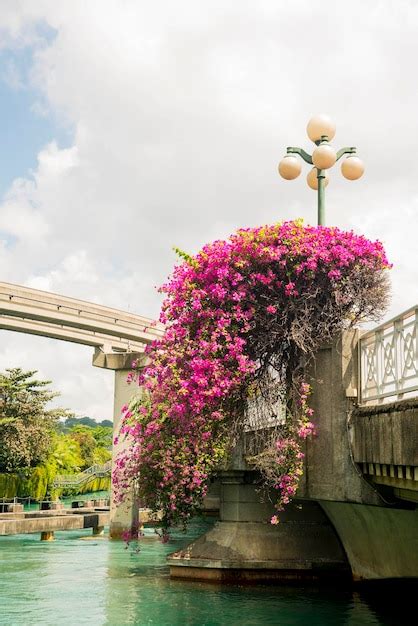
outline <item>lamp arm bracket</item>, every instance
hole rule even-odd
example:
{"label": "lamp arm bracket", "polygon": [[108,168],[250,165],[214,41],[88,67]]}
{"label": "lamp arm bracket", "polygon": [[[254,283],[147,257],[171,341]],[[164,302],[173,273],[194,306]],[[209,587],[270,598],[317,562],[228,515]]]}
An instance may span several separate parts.
{"label": "lamp arm bracket", "polygon": [[304,161],[310,164],[313,164],[311,154],[310,156],[307,152],[300,148],[296,147],[287,147],[287,154],[297,154],[301,156]]}
{"label": "lamp arm bracket", "polygon": [[356,147],[344,147],[337,151],[337,156],[336,160],[338,161],[344,154],[356,154]]}

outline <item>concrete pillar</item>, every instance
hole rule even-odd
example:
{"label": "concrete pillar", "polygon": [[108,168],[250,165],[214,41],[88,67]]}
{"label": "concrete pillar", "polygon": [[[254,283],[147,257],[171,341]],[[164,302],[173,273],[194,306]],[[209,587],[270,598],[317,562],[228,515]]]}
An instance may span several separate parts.
{"label": "concrete pillar", "polygon": [[[93,359],[93,366],[115,370],[113,429],[113,437],[118,436],[121,422],[121,408],[130,401],[133,396],[140,391],[136,383],[128,384],[127,379],[133,361],[144,363],[144,353],[106,353],[96,350]],[[133,493],[127,495],[125,501],[121,504],[115,504],[113,490],[112,488],[110,507],[110,538],[120,539],[125,532],[133,532],[138,525],[138,516],[139,506]],[[112,453],[112,470],[115,459],[126,445],[125,441],[119,441],[117,445],[113,444]]]}
{"label": "concrete pillar", "polygon": [[24,509],[23,504],[15,503],[8,505],[8,512],[19,513],[23,512]]}
{"label": "concrete pillar", "polygon": [[357,400],[358,388],[358,352],[359,330],[344,331],[334,343],[322,347],[316,355],[311,370],[310,382],[312,387],[312,395],[308,401],[314,410],[314,421],[317,426],[317,435],[306,442],[305,469],[297,496],[317,500],[348,501],[379,506],[383,501],[363,478],[353,462],[350,441],[349,418]]}
{"label": "concrete pillar", "polygon": [[380,498],[358,473],[351,457],[348,429],[348,417],[357,393],[357,355],[358,331],[344,332],[337,341],[321,349],[316,356],[311,373],[313,392],[310,402],[315,411],[315,420],[318,425],[318,436],[307,442],[305,471],[298,493],[299,497],[280,514],[280,523],[276,527],[267,522],[275,512],[271,501],[260,492],[253,472],[249,472],[245,462],[245,441],[240,442],[230,460],[230,471],[222,473],[220,519],[210,531],[182,551],[170,556],[168,560],[172,576],[188,578],[251,580],[348,576],[350,572],[346,556],[336,532],[317,500],[351,501],[373,505],[381,504]]}
{"label": "concrete pillar", "polygon": [[53,541],[54,539],[54,531],[45,531],[41,532],[41,541]]}
{"label": "concrete pillar", "polygon": [[168,556],[171,577],[203,580],[257,582],[276,580],[315,580],[325,578],[348,578],[350,574],[346,558],[335,532],[319,505],[315,502],[294,501],[280,516],[280,523],[276,526],[269,523],[271,516],[276,512],[271,499],[260,488],[255,472],[232,470],[221,473],[221,492],[220,521],[215,523],[212,529],[182,550]]}

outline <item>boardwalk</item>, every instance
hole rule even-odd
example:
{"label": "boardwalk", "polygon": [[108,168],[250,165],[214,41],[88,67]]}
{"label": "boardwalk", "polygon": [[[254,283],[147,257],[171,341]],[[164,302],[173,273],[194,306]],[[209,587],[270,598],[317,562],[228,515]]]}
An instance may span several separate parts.
{"label": "boardwalk", "polygon": [[0,513],[0,536],[20,534],[41,533],[41,539],[46,540],[52,540],[54,531],[64,531],[91,528],[93,529],[93,534],[101,534],[104,528],[109,522],[109,512],[107,506],[102,509],[88,508],[86,507],[82,509],[61,509],[55,510],[22,512],[24,511]]}

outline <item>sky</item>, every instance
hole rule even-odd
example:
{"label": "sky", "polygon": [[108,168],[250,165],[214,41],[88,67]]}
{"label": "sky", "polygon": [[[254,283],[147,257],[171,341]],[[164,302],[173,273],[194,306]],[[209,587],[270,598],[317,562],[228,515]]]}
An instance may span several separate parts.
{"label": "sky", "polygon": [[[418,230],[418,123],[418,2],[403,0],[352,0],[349,4],[330,0],[281,2],[277,0],[153,0],[70,0],[1,0],[0,11],[0,279],[91,301],[156,318],[162,301],[157,291],[176,263],[173,245],[194,254],[208,241],[226,237],[237,228],[303,217],[308,224],[316,221],[316,193],[308,188],[304,175],[292,182],[278,178],[277,165],[289,144],[311,151],[312,145],[306,135],[306,124],[314,113],[327,113],[337,124],[334,147],[355,146],[367,169],[362,179],[351,183],[343,178],[337,165],[331,172],[327,195],[327,224],[353,230],[384,242],[392,264],[392,302],[387,318],[418,303],[418,268],[416,246]],[[111,418],[113,410],[113,373],[91,367],[91,348],[0,330],[0,369],[17,366],[36,370],[62,393],[59,404],[99,420]]]}

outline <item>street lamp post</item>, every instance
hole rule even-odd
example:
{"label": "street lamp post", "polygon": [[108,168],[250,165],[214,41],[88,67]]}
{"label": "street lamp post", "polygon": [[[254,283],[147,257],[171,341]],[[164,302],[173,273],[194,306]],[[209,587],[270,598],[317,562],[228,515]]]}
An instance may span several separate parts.
{"label": "street lamp post", "polygon": [[307,176],[307,181],[310,188],[317,190],[318,204],[318,225],[325,225],[325,189],[329,181],[328,170],[345,155],[349,155],[342,163],[341,170],[344,177],[350,180],[355,180],[361,177],[364,171],[364,164],[356,155],[356,147],[344,147],[337,151],[329,143],[335,136],[336,127],[329,117],[324,115],[317,115],[310,120],[307,126],[308,137],[315,143],[316,147],[311,155],[301,148],[288,146],[286,155],[279,164],[278,169],[281,176],[287,180],[297,179],[302,170],[300,161],[295,155],[299,155],[306,162],[314,166]]}

